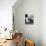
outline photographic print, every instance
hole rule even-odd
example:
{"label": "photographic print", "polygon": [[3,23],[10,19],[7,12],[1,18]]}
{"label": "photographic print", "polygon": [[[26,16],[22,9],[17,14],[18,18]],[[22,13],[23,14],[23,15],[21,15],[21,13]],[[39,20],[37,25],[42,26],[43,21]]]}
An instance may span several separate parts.
{"label": "photographic print", "polygon": [[25,24],[33,24],[34,22],[34,16],[32,15],[28,16],[28,14],[25,14]]}

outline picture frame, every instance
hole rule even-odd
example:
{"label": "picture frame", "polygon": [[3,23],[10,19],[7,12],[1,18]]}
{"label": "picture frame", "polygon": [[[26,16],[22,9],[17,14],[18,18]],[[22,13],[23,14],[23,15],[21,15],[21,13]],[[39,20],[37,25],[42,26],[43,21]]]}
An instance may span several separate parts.
{"label": "picture frame", "polygon": [[34,16],[32,15],[28,16],[28,14],[25,14],[25,24],[34,24]]}

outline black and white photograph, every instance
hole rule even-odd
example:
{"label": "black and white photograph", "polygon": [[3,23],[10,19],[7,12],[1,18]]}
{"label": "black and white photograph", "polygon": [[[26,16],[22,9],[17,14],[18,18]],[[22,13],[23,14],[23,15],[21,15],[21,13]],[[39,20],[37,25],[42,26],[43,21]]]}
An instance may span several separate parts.
{"label": "black and white photograph", "polygon": [[28,14],[25,14],[25,24],[33,24],[34,22],[34,16],[32,15],[28,16]]}

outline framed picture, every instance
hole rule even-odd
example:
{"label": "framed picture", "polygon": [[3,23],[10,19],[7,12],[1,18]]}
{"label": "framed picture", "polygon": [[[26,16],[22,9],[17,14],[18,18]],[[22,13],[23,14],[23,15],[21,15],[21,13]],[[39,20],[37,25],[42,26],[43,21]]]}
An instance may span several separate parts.
{"label": "framed picture", "polygon": [[32,15],[28,16],[28,14],[25,14],[25,24],[34,24],[34,16]]}

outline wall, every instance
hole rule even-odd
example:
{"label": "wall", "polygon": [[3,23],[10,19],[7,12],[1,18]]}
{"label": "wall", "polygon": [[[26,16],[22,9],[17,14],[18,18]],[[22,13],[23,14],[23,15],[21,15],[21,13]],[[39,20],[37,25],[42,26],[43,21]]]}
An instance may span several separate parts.
{"label": "wall", "polygon": [[17,1],[15,0],[0,0],[0,27],[6,27],[10,29],[12,28],[12,8],[13,4]]}
{"label": "wall", "polygon": [[[26,38],[29,39],[34,40],[36,45],[37,46],[41,46],[41,32],[40,34],[41,30],[41,0],[23,0],[23,2],[21,2],[21,3],[15,10],[14,8],[14,13],[15,19],[14,17],[15,21],[15,29],[19,30],[18,31],[18,32],[22,32],[23,33],[23,37],[26,39]],[[26,25],[25,22],[25,14],[27,13],[29,15],[33,14],[34,16],[34,24],[32,25]],[[15,6],[15,5],[14,4],[14,6]]]}
{"label": "wall", "polygon": [[41,36],[42,40],[41,38],[42,44],[42,46],[46,46],[46,0],[42,0],[41,3],[41,16],[42,14],[41,19]]}

